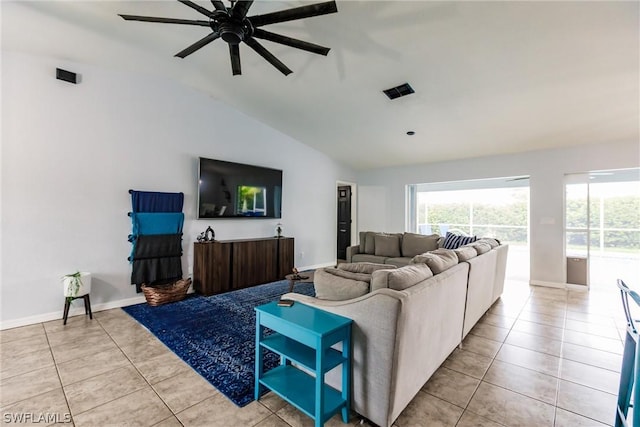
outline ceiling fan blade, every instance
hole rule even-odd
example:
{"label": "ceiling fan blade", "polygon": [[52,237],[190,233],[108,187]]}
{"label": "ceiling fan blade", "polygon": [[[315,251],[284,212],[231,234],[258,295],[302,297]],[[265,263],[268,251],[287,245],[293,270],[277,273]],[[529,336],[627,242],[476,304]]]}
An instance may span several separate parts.
{"label": "ceiling fan blade", "polygon": [[330,50],[330,48],[325,47],[304,41],[292,38],[278,34],[263,30],[258,28],[254,30],[253,37],[263,39],[300,49],[314,53],[326,56]]}
{"label": "ceiling fan blade", "polygon": [[248,37],[243,41],[248,45],[255,51],[285,75],[292,73],[292,71],[272,54],[265,48],[256,40],[250,37]]}
{"label": "ceiling fan blade", "polygon": [[123,19],[130,21],[137,21],[148,22],[163,23],[180,24],[189,25],[204,26],[209,27],[209,21],[194,20],[178,19],[171,18],[153,17],[133,15],[129,15],[119,14]]}
{"label": "ceiling fan blade", "polygon": [[335,1],[324,2],[280,11],[266,14],[248,17],[254,27],[300,19],[332,13],[337,13],[337,7]]}
{"label": "ceiling fan blade", "polygon": [[232,73],[234,75],[241,75],[241,66],[239,50],[239,44],[229,44],[230,58],[231,59]]}
{"label": "ceiling fan blade", "polygon": [[181,3],[194,9],[204,15],[211,18],[212,12],[201,6],[191,1],[187,0],[177,0]]}
{"label": "ceiling fan blade", "polygon": [[224,4],[221,0],[211,0],[211,2],[216,10],[226,12],[227,10]]}
{"label": "ceiling fan blade", "polygon": [[220,37],[219,33],[213,32],[191,45],[175,55],[173,55],[177,57],[184,58],[189,55],[208,44],[214,40]]}
{"label": "ceiling fan blade", "polygon": [[241,20],[245,18],[254,0],[238,0],[233,7],[231,11],[232,17]]}

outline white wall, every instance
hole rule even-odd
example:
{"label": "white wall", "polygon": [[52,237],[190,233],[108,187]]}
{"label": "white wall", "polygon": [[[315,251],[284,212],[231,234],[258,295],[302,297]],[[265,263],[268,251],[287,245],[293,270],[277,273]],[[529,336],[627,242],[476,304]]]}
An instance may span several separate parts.
{"label": "white wall", "polygon": [[[62,315],[63,301],[59,278],[66,273],[83,270],[92,272],[92,305],[99,307],[136,297],[135,287],[129,284],[131,269],[127,259],[130,249],[127,237],[131,230],[129,189],[185,193],[185,216],[183,269],[186,276],[192,270],[192,244],[198,234],[211,224],[218,239],[226,239],[273,236],[276,220],[195,220],[198,156],[266,166],[283,170],[283,196],[282,221],[285,235],[295,237],[296,265],[305,267],[335,263],[336,181],[355,181],[353,172],[318,152],[200,93],[167,80],[112,71],[84,65],[2,51],[2,169],[1,218],[2,222],[1,319],[3,328]],[[75,85],[54,79],[56,66],[81,73],[82,83]]]}
{"label": "white wall", "polygon": [[[640,145],[637,141],[589,145],[576,147],[437,163],[408,167],[388,168],[368,171],[359,173],[359,195],[361,203],[358,208],[360,229],[392,232],[405,231],[405,186],[409,184],[452,181],[526,175],[530,175],[530,243],[531,265],[530,280],[532,284],[561,285],[565,284],[564,230],[564,174],[604,169],[640,167]],[[379,222],[381,218],[387,219],[384,223]]]}

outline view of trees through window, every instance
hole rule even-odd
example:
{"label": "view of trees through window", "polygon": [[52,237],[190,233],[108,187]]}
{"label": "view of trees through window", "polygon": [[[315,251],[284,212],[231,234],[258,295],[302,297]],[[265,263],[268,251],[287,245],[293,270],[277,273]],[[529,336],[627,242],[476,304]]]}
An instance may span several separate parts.
{"label": "view of trees through window", "polygon": [[[493,237],[510,246],[506,274],[507,279],[528,283],[530,270],[529,247],[529,192],[528,181],[504,179],[472,181],[460,184],[456,183],[433,184],[442,188],[434,188],[429,185],[416,185],[414,209],[409,214],[409,222],[416,231],[422,234],[436,233],[445,236],[447,231],[456,231],[480,237]],[[446,187],[455,186],[498,187],[496,188],[454,189]]]}
{"label": "view of trees through window", "polygon": [[591,250],[606,250],[622,252],[631,252],[640,250],[640,182],[627,182],[625,183],[605,183],[589,184],[589,197],[584,197],[586,184],[575,184],[567,187],[566,208],[567,248],[575,250],[586,250],[587,242],[587,236],[589,234]]}
{"label": "view of trees through window", "polygon": [[482,237],[494,237],[505,243],[520,245],[528,245],[529,187],[517,187],[515,188],[498,188],[463,190],[417,192],[417,219],[418,231],[423,234],[437,233],[443,235],[448,231],[456,230],[471,235]]}

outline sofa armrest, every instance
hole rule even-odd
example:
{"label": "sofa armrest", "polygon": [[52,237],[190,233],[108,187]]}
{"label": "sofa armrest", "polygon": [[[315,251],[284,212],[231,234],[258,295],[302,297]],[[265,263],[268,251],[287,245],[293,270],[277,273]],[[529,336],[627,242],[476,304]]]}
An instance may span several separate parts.
{"label": "sofa armrest", "polygon": [[353,262],[352,261],[352,256],[360,253],[360,249],[359,245],[353,245],[355,246],[350,246],[346,248],[346,261],[349,263]]}

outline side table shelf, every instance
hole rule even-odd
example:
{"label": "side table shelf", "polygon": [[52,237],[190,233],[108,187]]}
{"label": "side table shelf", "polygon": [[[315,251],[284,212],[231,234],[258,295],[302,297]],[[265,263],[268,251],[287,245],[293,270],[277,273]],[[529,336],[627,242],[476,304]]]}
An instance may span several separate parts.
{"label": "side table shelf", "polygon": [[[256,308],[256,358],[255,397],[257,401],[264,386],[268,388],[315,420],[315,427],[321,426],[340,410],[345,424],[349,419],[351,362],[351,319],[323,311],[297,302],[292,307],[279,307],[276,301]],[[324,383],[325,373],[342,364],[342,392]],[[281,355],[281,365],[265,373],[263,369],[263,357],[265,348]],[[342,341],[342,351],[335,350],[332,346]],[[273,330],[273,334],[265,337],[265,328]],[[297,367],[298,366],[314,373],[312,375]]]}

